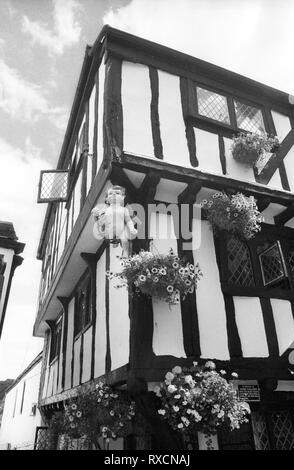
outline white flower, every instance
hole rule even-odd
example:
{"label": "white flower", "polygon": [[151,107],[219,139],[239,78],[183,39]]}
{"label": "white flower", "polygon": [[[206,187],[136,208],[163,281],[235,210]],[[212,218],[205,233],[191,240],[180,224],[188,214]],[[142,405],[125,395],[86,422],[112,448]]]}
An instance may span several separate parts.
{"label": "white flower", "polygon": [[82,415],[82,414],[79,410],[76,414],[76,415],[79,419]]}
{"label": "white flower", "polygon": [[141,282],[145,282],[146,280],[146,276],[142,275],[141,276],[140,274],[139,279]]}
{"label": "white flower", "polygon": [[198,362],[197,361],[193,361],[193,365],[195,368],[198,364]]}
{"label": "white flower", "polygon": [[208,361],[205,363],[205,367],[211,369],[215,369],[216,367],[214,362],[212,361]]}
{"label": "white flower", "polygon": [[231,377],[238,378],[238,374],[234,372],[230,375],[233,376]]}
{"label": "white flower", "polygon": [[174,395],[175,400],[176,399],[180,399],[181,397],[181,396],[177,394],[178,395]]}
{"label": "white flower", "polygon": [[71,407],[74,411],[75,410],[77,409],[77,405],[76,404],[72,404]]}
{"label": "white flower", "polygon": [[162,409],[160,409],[159,411],[158,409],[158,414],[163,415],[167,414],[166,413],[166,410]]}
{"label": "white flower", "polygon": [[183,428],[183,423],[179,423],[178,425],[178,429],[179,427],[180,429]]}
{"label": "white flower", "polygon": [[71,421],[71,423],[74,419],[74,417],[73,416],[69,416],[69,421]]}
{"label": "white flower", "polygon": [[165,376],[166,380],[170,382],[175,378],[173,377],[175,377],[173,373],[169,372],[167,372],[167,374]]}
{"label": "white flower", "polygon": [[168,392],[171,393],[175,393],[177,390],[177,388],[173,385],[170,384],[167,388]]}
{"label": "white flower", "polygon": [[180,374],[182,372],[182,368],[180,366],[176,366],[172,369],[172,373],[175,374]]}
{"label": "white flower", "polygon": [[174,405],[173,408],[175,412],[178,412],[179,411],[179,407]]}
{"label": "white flower", "polygon": [[168,285],[166,289],[169,293],[173,292],[174,288],[173,290],[173,286],[169,285],[169,287]]}
{"label": "white flower", "polygon": [[114,416],[114,414],[115,414],[113,410],[112,410],[108,413],[112,416]]}
{"label": "white flower", "polygon": [[226,373],[226,371],[224,370],[220,370],[220,374],[223,375],[227,374]]}

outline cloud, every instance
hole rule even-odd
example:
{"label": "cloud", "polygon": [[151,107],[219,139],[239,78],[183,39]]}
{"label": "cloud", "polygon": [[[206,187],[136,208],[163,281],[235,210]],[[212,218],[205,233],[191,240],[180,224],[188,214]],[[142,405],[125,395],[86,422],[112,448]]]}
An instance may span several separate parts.
{"label": "cloud", "polygon": [[76,0],[53,0],[53,16],[54,26],[53,30],[50,30],[47,25],[36,21],[32,21],[26,16],[23,17],[22,22],[22,31],[30,35],[34,43],[47,48],[49,55],[62,55],[65,48],[71,46],[79,41],[81,32],[81,28],[76,18],[76,13],[83,9],[81,6]]}
{"label": "cloud", "polygon": [[[287,91],[293,90],[293,78],[294,70],[293,61],[287,59],[292,56],[294,2],[277,2],[273,0],[249,0],[245,1],[225,0],[133,0],[129,3],[117,9],[110,9],[103,18],[104,24],[109,24],[114,27],[175,49],[236,72],[272,86]],[[273,29],[276,34],[269,34]]]}
{"label": "cloud", "polygon": [[66,126],[68,115],[66,108],[60,106],[54,107],[50,106],[49,102],[42,92],[42,88],[23,79],[16,70],[9,67],[4,61],[0,61],[0,108],[12,117],[25,122],[36,122],[42,119],[47,119],[55,125],[59,130],[64,130]]}
{"label": "cloud", "polygon": [[[41,262],[36,259],[36,249],[39,239],[47,205],[36,203],[40,170],[48,168],[48,164],[42,157],[42,152],[40,148],[36,147],[28,135],[22,148],[16,147],[0,137],[1,178],[0,193],[0,219],[12,222],[20,242],[26,243],[23,254],[24,262],[17,269],[14,276],[2,335],[0,343],[0,377],[15,377],[24,365],[24,351],[27,349],[25,361],[31,360],[34,354],[41,349],[42,341],[32,338],[32,332],[37,306],[37,300],[41,269]],[[35,349],[30,349],[35,345]]]}

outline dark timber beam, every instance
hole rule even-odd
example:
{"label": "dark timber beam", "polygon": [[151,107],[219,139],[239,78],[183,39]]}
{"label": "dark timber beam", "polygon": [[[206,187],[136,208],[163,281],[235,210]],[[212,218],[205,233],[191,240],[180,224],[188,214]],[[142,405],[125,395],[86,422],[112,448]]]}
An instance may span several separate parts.
{"label": "dark timber beam", "polygon": [[260,197],[262,198],[257,198],[257,205],[260,212],[263,212],[268,207],[271,202],[271,201],[269,197]]}
{"label": "dark timber beam", "polygon": [[147,174],[142,183],[139,189],[139,196],[140,200],[145,202],[146,203],[153,202],[157,188],[161,178],[161,176],[160,172],[155,170],[150,170]]}
{"label": "dark timber beam", "polygon": [[181,204],[194,204],[196,201],[197,195],[202,187],[202,183],[196,182],[192,182],[194,183],[189,184],[185,190],[178,196],[178,203]]}
{"label": "dark timber beam", "polygon": [[261,172],[258,177],[258,181],[262,183],[267,184],[280,164],[288,153],[294,144],[294,129],[291,129],[284,139],[281,143],[273,157],[269,161]]}
{"label": "dark timber beam", "polygon": [[287,208],[282,212],[274,217],[275,224],[278,225],[283,225],[287,222],[292,218],[294,217],[294,204],[293,204]]}
{"label": "dark timber beam", "polygon": [[132,200],[136,200],[136,198],[138,191],[120,166],[113,165],[112,171],[110,176],[110,180],[113,185],[119,185],[125,188],[127,193],[127,197],[128,197]]}

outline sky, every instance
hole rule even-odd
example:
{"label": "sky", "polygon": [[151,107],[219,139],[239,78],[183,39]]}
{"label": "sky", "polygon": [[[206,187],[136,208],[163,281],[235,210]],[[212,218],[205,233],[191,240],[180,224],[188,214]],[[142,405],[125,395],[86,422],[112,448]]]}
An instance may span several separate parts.
{"label": "sky", "polygon": [[56,167],[87,44],[93,44],[102,27],[106,24],[197,57],[294,95],[294,30],[293,26],[294,10],[294,0],[14,0],[0,0],[0,220],[12,221],[19,240],[25,243],[24,262],[15,272],[2,335],[0,342],[0,380],[16,377],[42,349],[42,339],[32,337],[33,326],[36,315],[41,263],[35,257],[47,204],[36,204],[38,182],[40,170]]}

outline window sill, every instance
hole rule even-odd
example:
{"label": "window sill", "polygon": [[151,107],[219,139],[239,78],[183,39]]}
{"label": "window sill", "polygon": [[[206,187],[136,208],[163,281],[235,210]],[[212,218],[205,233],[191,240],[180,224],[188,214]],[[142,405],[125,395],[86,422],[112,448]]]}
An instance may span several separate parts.
{"label": "window sill", "polygon": [[294,301],[294,292],[289,290],[285,290],[278,288],[268,288],[268,289],[260,287],[244,287],[235,285],[231,285],[222,283],[221,285],[223,293],[235,296],[257,297],[270,298],[281,299],[283,300]]}

